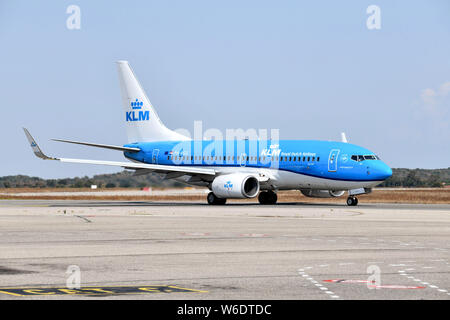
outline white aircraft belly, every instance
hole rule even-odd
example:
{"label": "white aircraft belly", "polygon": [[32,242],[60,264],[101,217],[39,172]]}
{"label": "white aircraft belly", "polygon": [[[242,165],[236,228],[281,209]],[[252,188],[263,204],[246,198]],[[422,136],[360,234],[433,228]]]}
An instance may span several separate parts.
{"label": "white aircraft belly", "polygon": [[274,185],[278,190],[301,189],[318,189],[341,190],[347,190],[359,188],[370,188],[377,185],[382,181],[348,181],[329,179],[311,176],[284,170],[265,168],[241,167],[221,167],[217,166],[212,168],[222,174],[241,172],[246,172],[258,175],[259,173],[263,173],[270,177],[269,184]]}

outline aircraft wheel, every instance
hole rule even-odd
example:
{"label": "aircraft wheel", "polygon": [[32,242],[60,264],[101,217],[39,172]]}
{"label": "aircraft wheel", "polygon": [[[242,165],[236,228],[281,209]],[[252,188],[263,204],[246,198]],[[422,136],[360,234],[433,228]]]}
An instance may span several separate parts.
{"label": "aircraft wheel", "polygon": [[347,200],[347,205],[350,206],[356,206],[358,203],[358,199],[355,197],[348,197]]}
{"label": "aircraft wheel", "polygon": [[260,204],[267,204],[267,200],[268,196],[267,197],[267,192],[260,192],[260,194],[258,196],[258,200]]}
{"label": "aircraft wheel", "polygon": [[212,192],[210,192],[207,196],[207,200],[208,204],[213,205],[224,205],[226,202],[226,198],[219,198]]}
{"label": "aircraft wheel", "polygon": [[275,192],[271,191],[263,191],[262,193],[261,191],[258,197],[258,200],[260,204],[275,204],[277,201],[277,195]]}

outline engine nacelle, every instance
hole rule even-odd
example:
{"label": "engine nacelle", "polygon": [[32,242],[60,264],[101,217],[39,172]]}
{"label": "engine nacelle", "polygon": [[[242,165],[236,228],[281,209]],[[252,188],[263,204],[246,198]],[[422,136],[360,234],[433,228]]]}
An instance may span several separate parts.
{"label": "engine nacelle", "polygon": [[260,185],[258,179],[252,175],[243,173],[238,173],[234,174],[221,175],[215,178],[212,183],[211,188],[212,192],[219,198],[252,198],[256,197],[260,189]]}
{"label": "engine nacelle", "polygon": [[344,190],[320,190],[306,189],[302,189],[300,190],[302,194],[308,197],[319,198],[327,198],[338,197],[342,196],[345,192]]}

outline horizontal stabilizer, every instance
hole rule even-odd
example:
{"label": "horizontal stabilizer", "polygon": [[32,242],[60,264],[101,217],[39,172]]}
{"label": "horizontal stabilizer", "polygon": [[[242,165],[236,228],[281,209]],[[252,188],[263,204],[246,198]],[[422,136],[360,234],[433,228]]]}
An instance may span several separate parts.
{"label": "horizontal stabilizer", "polygon": [[84,142],[75,141],[58,139],[52,139],[50,140],[61,142],[90,146],[95,147],[103,148],[121,151],[135,152],[139,152],[141,150],[138,148],[127,147],[110,145]]}

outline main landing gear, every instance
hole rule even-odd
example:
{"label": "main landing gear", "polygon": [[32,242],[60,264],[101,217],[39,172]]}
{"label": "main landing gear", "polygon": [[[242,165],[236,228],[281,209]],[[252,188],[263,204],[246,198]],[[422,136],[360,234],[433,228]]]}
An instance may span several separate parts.
{"label": "main landing gear", "polygon": [[259,193],[258,199],[259,203],[264,205],[267,204],[275,204],[277,201],[277,194],[274,192],[270,190],[268,191],[264,191]]}
{"label": "main landing gear", "polygon": [[353,196],[349,196],[347,199],[347,205],[350,206],[356,206],[358,204],[358,200],[357,198]]}
{"label": "main landing gear", "polygon": [[219,198],[212,192],[210,192],[207,196],[207,200],[208,204],[213,205],[224,205],[226,202],[226,198]]}

